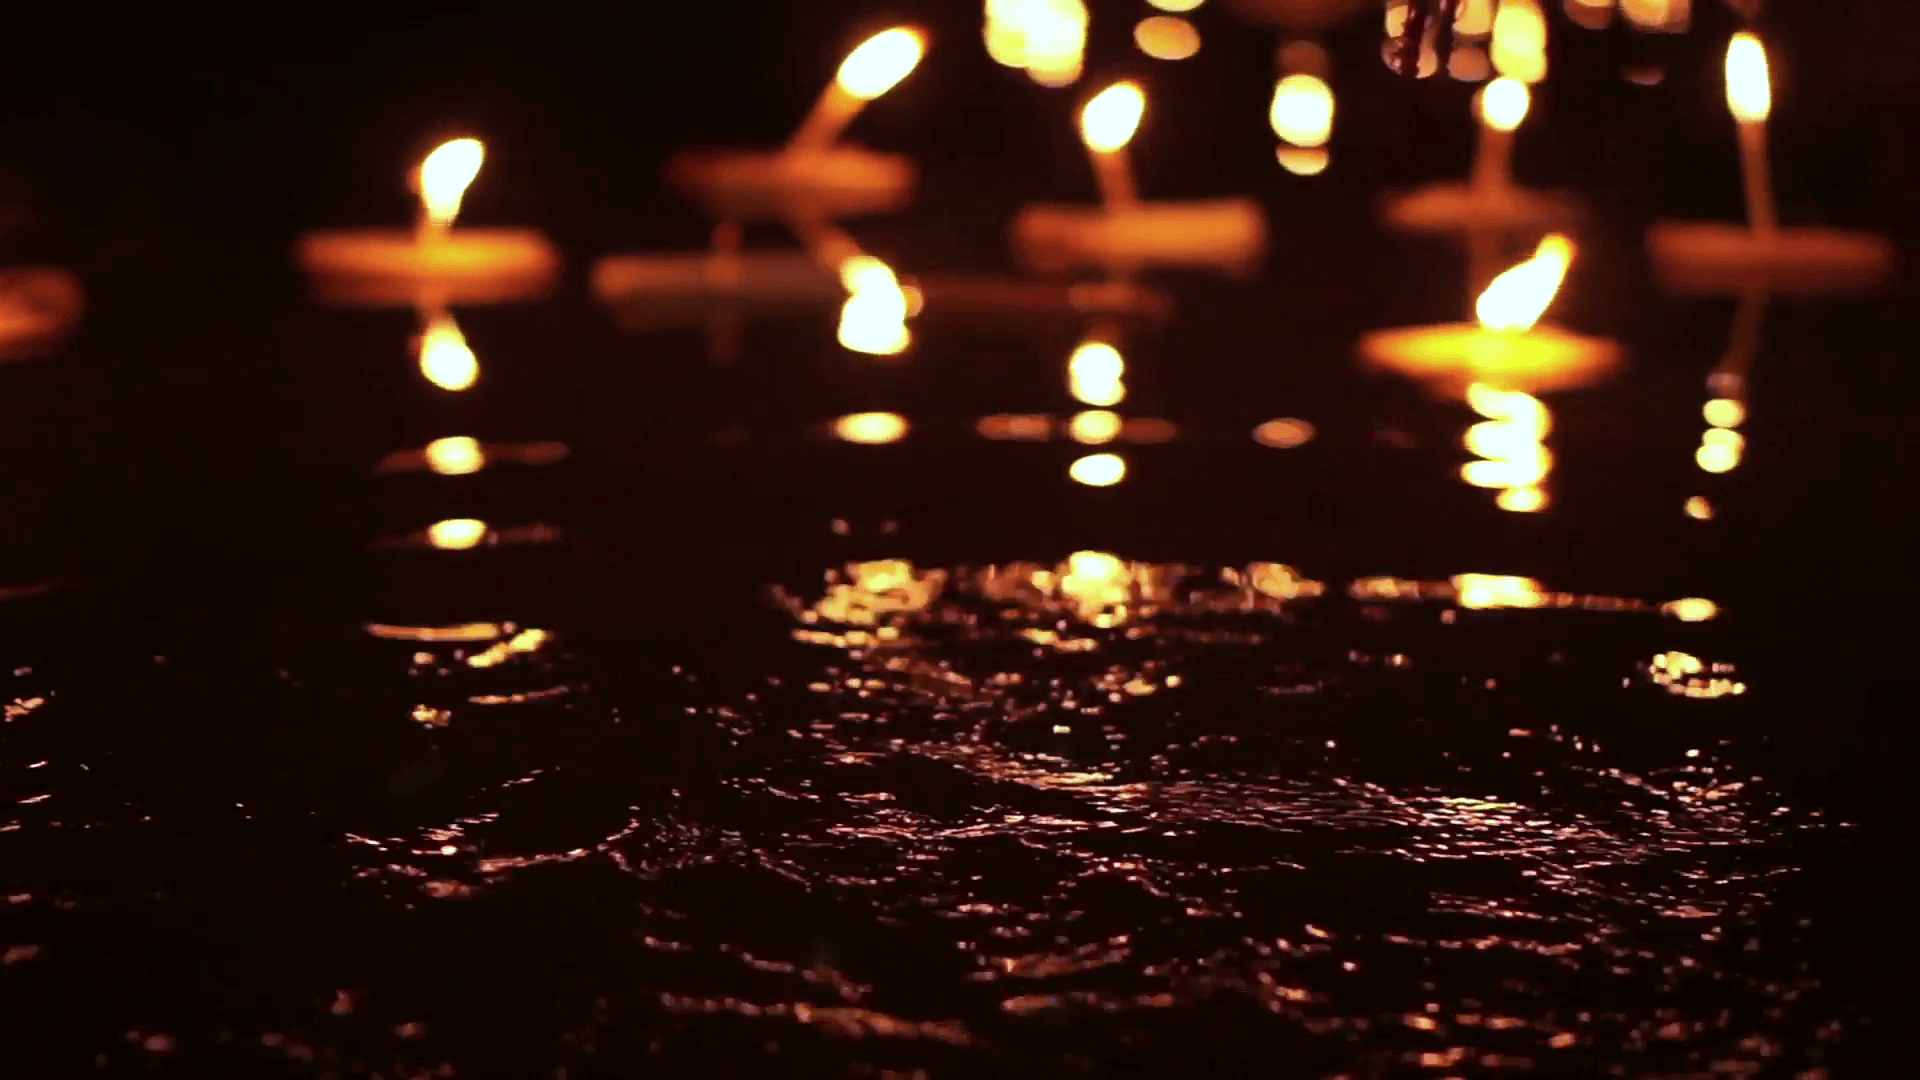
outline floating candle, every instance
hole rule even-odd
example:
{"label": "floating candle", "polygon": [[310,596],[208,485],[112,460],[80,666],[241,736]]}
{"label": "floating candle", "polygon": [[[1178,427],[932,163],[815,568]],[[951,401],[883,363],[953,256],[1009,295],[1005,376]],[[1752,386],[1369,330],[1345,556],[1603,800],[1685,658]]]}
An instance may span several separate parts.
{"label": "floating candle", "polygon": [[1556,294],[1572,258],[1572,244],[1556,233],[1542,241],[1534,257],[1502,273],[1489,285],[1476,304],[1477,324],[1461,323],[1370,332],[1360,343],[1361,356],[1371,365],[1399,371],[1449,395],[1463,395],[1470,384],[1479,383],[1494,389],[1541,392],[1587,385],[1609,374],[1621,361],[1620,349],[1614,342],[1535,325]]}
{"label": "floating candle", "polygon": [[1514,185],[1511,173],[1513,134],[1528,113],[1531,95],[1524,83],[1504,76],[1489,83],[1476,97],[1476,110],[1481,125],[1472,175],[1468,183],[1449,182],[1430,185],[1385,200],[1382,220],[1391,227],[1418,232],[1509,231],[1566,225],[1578,219],[1582,210],[1577,201],[1564,194],[1533,191]]}
{"label": "floating candle", "polygon": [[1862,291],[1883,282],[1890,274],[1896,259],[1892,244],[1878,235],[1834,229],[1778,226],[1767,156],[1766,123],[1772,106],[1765,49],[1753,34],[1741,31],[1730,40],[1725,63],[1727,101],[1738,127],[1748,226],[1711,222],[1655,222],[1646,241],[1661,284],[1673,292],[1723,294],[1760,288],[1800,295]]}
{"label": "floating candle", "polygon": [[65,269],[32,267],[0,269],[0,361],[35,355],[47,351],[77,323],[84,304],[83,291],[77,278]]}
{"label": "floating candle", "polygon": [[853,50],[788,145],[778,150],[697,150],[678,155],[667,167],[668,182],[703,203],[717,219],[732,221],[783,218],[798,210],[834,219],[896,210],[909,203],[915,170],[907,159],[836,143],[847,126],[867,103],[887,92],[912,72],[924,54],[924,39],[917,30],[896,27],[872,37]]}
{"label": "floating candle", "polygon": [[296,255],[324,300],[352,306],[401,306],[493,303],[536,298],[551,289],[561,264],[558,254],[543,235],[532,229],[486,228],[451,228],[466,191],[480,168],[485,153],[480,141],[465,137],[443,144],[425,159],[416,176],[422,207],[420,222],[413,232],[394,230],[321,231],[307,234],[299,240]]}
{"label": "floating candle", "polygon": [[1140,202],[1126,154],[1144,112],[1145,96],[1135,84],[1123,82],[1110,87],[1088,102],[1081,115],[1081,132],[1098,180],[1103,206],[1092,208],[1041,204],[1024,208],[1013,223],[1013,244],[1023,264],[1046,274],[1085,268],[1127,271],[1149,266],[1208,268],[1234,273],[1249,272],[1265,250],[1265,221],[1256,203],[1248,199],[1226,199],[1192,202]]}

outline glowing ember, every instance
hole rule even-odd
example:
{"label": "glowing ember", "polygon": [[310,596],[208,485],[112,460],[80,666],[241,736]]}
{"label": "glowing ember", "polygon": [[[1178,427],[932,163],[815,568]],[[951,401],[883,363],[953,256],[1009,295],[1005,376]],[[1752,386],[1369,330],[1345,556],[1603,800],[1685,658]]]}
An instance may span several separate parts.
{"label": "glowing ember", "polygon": [[1677,600],[1662,606],[1662,612],[1684,622],[1701,622],[1713,619],[1719,614],[1719,607],[1711,600],[1697,597]]}
{"label": "glowing ember", "polygon": [[833,430],[837,438],[847,442],[869,445],[886,444],[896,442],[904,438],[910,428],[907,420],[898,414],[889,412],[867,412],[842,416],[835,422]]}
{"label": "glowing ember", "polygon": [[1450,579],[1460,607],[1471,609],[1517,608],[1536,608],[1544,606],[1546,599],[1538,582],[1530,578],[1500,575],[1462,574]]}
{"label": "glowing ember", "polygon": [[1714,511],[1710,502],[1704,496],[1692,496],[1687,501],[1684,508],[1687,516],[1696,520],[1709,520],[1714,516]]}
{"label": "glowing ember", "polygon": [[1105,487],[1114,485],[1125,479],[1127,468],[1124,459],[1113,453],[1099,453],[1080,458],[1070,465],[1069,474],[1074,481],[1088,486]]}
{"label": "glowing ember", "polygon": [[1120,82],[1106,89],[1089,101],[1081,113],[1081,130],[1084,141],[1090,149],[1100,153],[1111,153],[1124,147],[1132,138],[1144,113],[1145,100],[1142,90],[1133,82]]}
{"label": "glowing ember", "polygon": [[465,192],[476,177],[484,158],[484,147],[478,139],[461,138],[444,143],[429,154],[420,167],[418,175],[418,185],[426,221],[437,228],[450,225],[459,212]]}

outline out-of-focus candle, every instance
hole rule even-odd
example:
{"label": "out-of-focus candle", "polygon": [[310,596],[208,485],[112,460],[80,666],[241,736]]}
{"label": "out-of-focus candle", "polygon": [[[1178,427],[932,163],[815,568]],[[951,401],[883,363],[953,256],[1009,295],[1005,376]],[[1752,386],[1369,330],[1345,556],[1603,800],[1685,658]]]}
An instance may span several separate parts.
{"label": "out-of-focus candle", "polygon": [[77,278],[65,269],[32,267],[0,269],[0,361],[40,354],[54,345],[77,323],[84,304],[84,293]]}
{"label": "out-of-focus candle", "polygon": [[429,154],[415,175],[423,212],[413,232],[394,230],[348,230],[311,232],[300,238],[296,251],[298,261],[313,280],[321,299],[354,306],[428,306],[465,305],[533,299],[550,290],[557,276],[561,258],[542,233],[526,228],[452,228],[466,191],[479,172],[485,151],[478,139],[464,138],[446,142]]}
{"label": "out-of-focus candle", "polygon": [[909,313],[909,300],[892,270],[883,262],[870,256],[856,255],[842,261],[840,272],[848,297],[843,307],[838,334],[839,343],[850,350],[881,356],[892,356],[903,352],[912,341],[905,323]]}
{"label": "out-of-focus candle", "polygon": [[1765,50],[1757,37],[1745,31],[1735,34],[1728,45],[1725,64],[1727,102],[1738,129],[1748,226],[1706,222],[1656,222],[1646,238],[1658,277],[1667,288],[1679,292],[1724,294],[1764,287],[1777,292],[1807,294],[1858,291],[1877,285],[1890,275],[1895,259],[1894,249],[1885,237],[1827,228],[1782,228],[1778,225],[1767,156],[1766,122],[1771,110],[1771,91]]}
{"label": "out-of-focus candle", "polygon": [[1196,28],[1186,19],[1168,15],[1146,17],[1135,26],[1134,38],[1137,46],[1145,55],[1162,60],[1182,60],[1196,55],[1201,46],[1201,38]]}
{"label": "out-of-focus candle", "polygon": [[911,196],[914,168],[906,159],[838,144],[837,140],[862,108],[904,80],[924,57],[925,41],[919,30],[903,27],[882,31],[853,50],[788,145],[779,150],[702,150],[683,153],[668,164],[668,181],[701,201],[720,220],[778,218],[799,211],[835,218],[890,211],[904,206]]}
{"label": "out-of-focus candle", "polygon": [[1473,188],[1483,197],[1511,185],[1511,160],[1514,132],[1525,117],[1530,103],[1530,94],[1525,83],[1504,76],[1489,83],[1478,95],[1478,114],[1481,122],[1480,133],[1472,175]]}
{"label": "out-of-focus candle", "polygon": [[1366,362],[1424,381],[1444,393],[1461,394],[1475,382],[1495,389],[1537,392],[1588,385],[1611,372],[1620,363],[1620,348],[1611,341],[1535,325],[1556,294],[1573,256],[1572,244],[1557,233],[1544,239],[1534,257],[1497,276],[1480,297],[1475,310],[1480,321],[1377,331],[1364,336],[1359,347]]}
{"label": "out-of-focus candle", "polygon": [[1265,222],[1256,204],[1246,198],[1195,202],[1140,202],[1125,154],[1144,111],[1144,95],[1135,84],[1120,83],[1095,96],[1082,112],[1081,132],[1099,181],[1103,205],[1096,208],[1049,205],[1032,205],[1021,210],[1013,225],[1014,247],[1027,266],[1047,274],[1082,268],[1099,268],[1121,271],[1156,265],[1215,268],[1231,272],[1249,270],[1265,250]]}
{"label": "out-of-focus candle", "polygon": [[1480,131],[1469,183],[1435,183],[1388,199],[1383,205],[1383,218],[1389,225],[1417,232],[1495,231],[1564,226],[1580,217],[1579,203],[1564,194],[1528,190],[1513,183],[1511,161],[1514,133],[1529,112],[1531,95],[1525,83],[1505,75],[1487,84],[1475,98]]}

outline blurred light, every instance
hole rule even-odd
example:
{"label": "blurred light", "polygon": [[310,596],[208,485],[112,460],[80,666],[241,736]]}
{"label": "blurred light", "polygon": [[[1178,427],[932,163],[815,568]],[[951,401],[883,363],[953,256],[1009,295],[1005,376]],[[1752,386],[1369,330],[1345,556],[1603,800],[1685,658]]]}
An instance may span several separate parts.
{"label": "blurred light", "polygon": [[1477,46],[1466,45],[1457,47],[1450,53],[1448,63],[1448,74],[1457,81],[1466,82],[1478,82],[1487,78],[1492,72],[1491,62],[1486,52]]}
{"label": "blurred light", "polygon": [[1657,65],[1630,65],[1622,69],[1622,75],[1625,80],[1637,85],[1646,86],[1657,85],[1664,81],[1665,73],[1664,69]]}
{"label": "blurred light", "polygon": [[1143,115],[1145,102],[1143,93],[1136,83],[1122,81],[1109,87],[1089,101],[1082,111],[1081,126],[1083,139],[1089,148],[1099,153],[1111,153],[1125,146],[1132,138]]}
{"label": "blurred light", "polygon": [[1550,415],[1544,404],[1530,394],[1518,391],[1503,391],[1481,383],[1471,383],[1466,390],[1467,403],[1474,411],[1487,418],[1507,421],[1533,432],[1537,437],[1546,433],[1550,423]]}
{"label": "blurred light", "polygon": [[444,143],[429,154],[420,167],[418,177],[419,190],[427,220],[437,226],[449,226],[459,212],[465,192],[476,177],[484,159],[484,146],[478,139],[460,138]]}
{"label": "blurred light", "polygon": [[1552,302],[1564,278],[1572,256],[1572,245],[1562,234],[1552,234],[1542,240],[1532,258],[1499,274],[1480,296],[1476,304],[1476,313],[1482,326],[1490,330],[1510,332],[1524,331],[1532,327]]}
{"label": "blurred light", "polygon": [[1564,9],[1569,20],[1584,28],[1591,29],[1602,29],[1610,23],[1613,15],[1614,0],[1565,0]]}
{"label": "blurred light", "polygon": [[1076,82],[1082,72],[1089,12],[1081,0],[987,0],[985,38],[989,55],[1000,64],[1024,69],[1037,83],[1054,88]]}
{"label": "blurred light", "polygon": [[1515,608],[1538,608],[1546,603],[1538,582],[1530,578],[1500,575],[1462,574],[1450,579],[1460,607],[1472,609]]}
{"label": "blurred light", "polygon": [[1299,147],[1320,147],[1328,141],[1334,112],[1334,99],[1329,86],[1318,77],[1308,74],[1290,74],[1278,81],[1270,109],[1270,123],[1275,133],[1285,141]]}
{"label": "blurred light", "polygon": [[1540,82],[1547,72],[1546,38],[1546,22],[1536,0],[1502,0],[1493,19],[1491,56],[1494,68],[1501,74],[1528,83]]}
{"label": "blurred light", "polygon": [[1313,176],[1324,172],[1330,163],[1330,155],[1324,147],[1304,148],[1284,145],[1276,148],[1276,159],[1290,173],[1301,176]]}
{"label": "blurred light", "polygon": [[1714,515],[1714,510],[1711,504],[1704,496],[1690,496],[1685,505],[1685,513],[1691,518],[1698,520],[1710,520]]}
{"label": "blurred light", "polygon": [[1099,453],[1080,458],[1072,463],[1068,473],[1074,481],[1088,486],[1101,487],[1111,486],[1120,482],[1126,477],[1127,469],[1124,459],[1113,453]]}
{"label": "blurred light", "polygon": [[1736,120],[1745,123],[1765,121],[1770,113],[1771,97],[1767,57],[1763,46],[1753,34],[1743,31],[1734,35],[1729,44],[1725,60],[1726,90],[1729,106]]}
{"label": "blurred light", "polygon": [[837,336],[839,343],[850,350],[875,355],[892,356],[902,352],[911,344],[911,336],[905,324],[912,304],[893,271],[880,259],[857,254],[842,261],[839,271],[842,282],[850,294],[843,306]]}
{"label": "blurred light", "polygon": [[845,415],[836,420],[833,430],[836,437],[847,442],[869,445],[886,444],[896,442],[904,438],[910,428],[907,420],[898,414],[889,412],[868,412]]}
{"label": "blurred light", "polygon": [[1096,551],[1077,551],[1068,557],[1066,576],[1091,583],[1106,584],[1125,583],[1131,579],[1126,563],[1111,553]]}
{"label": "blurred light", "polygon": [[453,551],[473,549],[483,541],[489,530],[485,522],[474,519],[449,519],[434,523],[428,530],[427,537],[430,544],[437,549]]}
{"label": "blurred light", "polygon": [[1194,26],[1184,18],[1163,15],[1145,18],[1135,27],[1134,38],[1137,46],[1143,53],[1152,58],[1171,61],[1187,59],[1195,55],[1201,47],[1201,38]]}
{"label": "blurred light", "polygon": [[448,476],[465,475],[479,471],[485,464],[484,454],[480,443],[472,437],[459,436],[436,439],[425,448],[425,458],[430,469],[437,474]]}
{"label": "blurred light", "polygon": [[1324,77],[1331,68],[1331,60],[1325,49],[1314,42],[1302,39],[1288,42],[1281,47],[1276,54],[1276,70],[1285,73],[1304,73]]}
{"label": "blurred light", "polygon": [[1703,416],[1710,425],[1719,428],[1736,428],[1744,421],[1746,413],[1743,404],[1738,400],[1727,398],[1715,398],[1706,402],[1703,408]]}
{"label": "blurred light", "polygon": [[1296,448],[1310,441],[1316,435],[1313,425],[1306,421],[1290,418],[1278,418],[1261,424],[1253,430],[1253,439],[1264,446],[1282,449]]}
{"label": "blurred light", "polygon": [[1704,443],[1696,450],[1696,462],[1702,470],[1711,473],[1724,473],[1730,471],[1739,464],[1742,451],[1742,446],[1731,444]]}
{"label": "blurred light", "polygon": [[912,72],[924,54],[924,41],[917,32],[904,28],[894,28],[876,35],[855,48],[841,65],[836,77],[840,89],[860,100],[871,100],[885,93]]}
{"label": "blurred light", "polygon": [[1069,388],[1072,395],[1084,404],[1103,408],[1115,405],[1125,398],[1126,390],[1122,378],[1125,368],[1124,360],[1112,345],[1098,341],[1087,341],[1078,346],[1070,358],[1068,366]]}
{"label": "blurred light", "polygon": [[1125,421],[1120,434],[1123,440],[1137,444],[1157,444],[1173,441],[1178,435],[1178,426],[1171,421],[1162,418],[1150,417],[1135,417]]}
{"label": "blurred light", "polygon": [[1668,603],[1662,607],[1662,612],[1684,622],[1701,622],[1713,619],[1719,614],[1719,608],[1712,600],[1701,598],[1685,598]]}
{"label": "blurred light", "polygon": [[1530,93],[1524,82],[1503,76],[1489,83],[1480,93],[1479,112],[1484,123],[1495,130],[1505,132],[1514,131],[1524,119],[1530,106]]}
{"label": "blurred light", "polygon": [[843,286],[850,294],[873,288],[895,288],[899,286],[896,275],[882,260],[863,254],[844,259],[839,265],[838,273]]}
{"label": "blurred light", "polygon": [[443,389],[456,392],[467,390],[476,383],[478,375],[477,359],[450,316],[441,313],[431,319],[421,335],[419,361],[421,371],[430,382]]}
{"label": "blurred light", "polygon": [[1498,459],[1471,461],[1462,466],[1461,473],[1463,479],[1472,486],[1488,488],[1508,488],[1536,486],[1551,470],[1551,456],[1545,447],[1536,444],[1522,454]]}
{"label": "blurred light", "polygon": [[1200,7],[1204,0],[1147,0],[1150,5],[1160,10],[1176,14],[1190,12]]}
{"label": "blurred light", "polygon": [[999,414],[981,418],[976,425],[978,433],[988,439],[1012,441],[1045,441],[1051,438],[1054,422],[1050,416],[1030,414]]}
{"label": "blurred light", "polygon": [[1691,0],[1621,0],[1620,7],[1623,15],[1636,29],[1658,32],[1684,32],[1690,24]]}
{"label": "blurred light", "polygon": [[1496,498],[1496,504],[1500,509],[1511,512],[1528,513],[1540,511],[1547,505],[1546,494],[1538,486],[1526,486],[1503,489]]}
{"label": "blurred light", "polygon": [[1732,448],[1737,452],[1744,447],[1744,436],[1737,431],[1721,428],[1711,428],[1702,435],[1702,444],[1706,446],[1727,446]]}
{"label": "blurred light", "polygon": [[1493,19],[1495,0],[1461,0],[1455,19],[1453,29],[1456,36],[1477,37],[1490,33],[1493,27]]}
{"label": "blurred light", "polygon": [[1122,425],[1121,418],[1115,413],[1104,410],[1093,410],[1079,413],[1072,418],[1069,425],[1069,434],[1075,441],[1085,444],[1101,444],[1109,442],[1118,436]]}

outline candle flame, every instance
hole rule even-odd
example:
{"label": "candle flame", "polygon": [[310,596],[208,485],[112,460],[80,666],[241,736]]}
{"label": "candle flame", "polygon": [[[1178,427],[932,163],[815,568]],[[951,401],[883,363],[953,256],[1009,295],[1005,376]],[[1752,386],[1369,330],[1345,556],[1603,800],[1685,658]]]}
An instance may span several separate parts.
{"label": "candle flame", "polygon": [[911,301],[892,270],[882,260],[866,255],[854,255],[842,261],[839,271],[842,282],[850,294],[842,309],[838,333],[838,341],[848,349],[873,355],[892,356],[902,352],[911,344],[911,334],[904,323],[911,311]]}
{"label": "candle flame", "polygon": [[1133,136],[1143,115],[1145,103],[1144,94],[1138,85],[1131,82],[1121,82],[1109,87],[1089,101],[1083,110],[1081,120],[1082,135],[1087,146],[1095,152],[1112,153],[1127,145]]}
{"label": "candle flame", "polygon": [[1530,93],[1524,82],[1503,75],[1489,83],[1481,92],[1479,106],[1480,116],[1488,127],[1501,132],[1512,132],[1524,120],[1530,105]]}
{"label": "candle flame", "polygon": [[834,434],[843,441],[867,445],[878,445],[896,442],[904,438],[909,429],[908,421],[899,414],[890,412],[867,412],[842,416],[834,424]]}
{"label": "candle flame", "polygon": [[1331,90],[1323,80],[1311,74],[1291,74],[1278,81],[1270,110],[1270,123],[1276,134],[1283,140],[1295,146],[1310,148],[1322,146],[1328,141],[1334,110],[1334,100]]}
{"label": "candle flame", "polygon": [[1124,399],[1126,392],[1123,380],[1125,365],[1123,358],[1112,345],[1098,341],[1087,341],[1077,347],[1068,363],[1069,390],[1076,399],[1087,405],[1104,408],[1117,404]]}
{"label": "candle flame", "polygon": [[837,73],[836,81],[841,90],[862,101],[869,101],[887,92],[913,71],[924,55],[925,43],[919,32],[906,28],[893,28],[869,38],[849,54]]}
{"label": "candle flame", "polygon": [[431,319],[421,335],[419,353],[419,366],[426,378],[435,385],[447,390],[457,392],[469,389],[477,380],[479,370],[476,356],[468,346],[458,327],[449,315],[439,314]]}
{"label": "candle flame", "polygon": [[479,545],[488,534],[489,528],[484,521],[473,519],[449,519],[434,523],[428,528],[427,537],[430,544],[437,549],[450,551],[469,550]]}
{"label": "candle flame", "polygon": [[437,474],[447,476],[466,475],[479,471],[485,464],[484,453],[480,443],[472,437],[459,436],[436,439],[425,448],[425,458],[430,469]]}
{"label": "candle flame", "polygon": [[1734,34],[1729,44],[1725,61],[1726,87],[1728,104],[1736,120],[1742,123],[1757,123],[1766,120],[1770,112],[1771,98],[1768,64],[1764,47],[1754,34],[1744,31]]}
{"label": "candle flame", "polygon": [[1125,478],[1127,471],[1126,461],[1118,455],[1110,453],[1099,453],[1080,458],[1073,462],[1068,471],[1071,479],[1084,485],[1096,487],[1111,486],[1120,482]]}
{"label": "candle flame", "polygon": [[1530,329],[1550,305],[1563,281],[1573,253],[1573,244],[1562,235],[1552,234],[1542,240],[1532,258],[1505,271],[1495,278],[1477,300],[1476,312],[1482,326],[1490,331],[1519,332]]}
{"label": "candle flame", "polygon": [[475,138],[460,138],[444,143],[429,154],[420,166],[418,178],[419,191],[428,221],[437,226],[449,226],[458,214],[465,193],[477,175],[484,158],[484,145]]}

